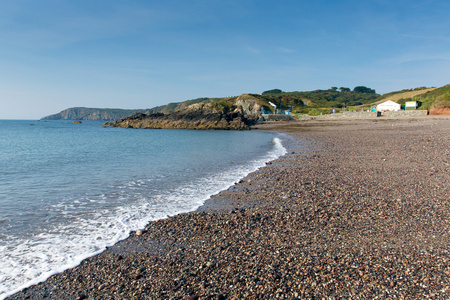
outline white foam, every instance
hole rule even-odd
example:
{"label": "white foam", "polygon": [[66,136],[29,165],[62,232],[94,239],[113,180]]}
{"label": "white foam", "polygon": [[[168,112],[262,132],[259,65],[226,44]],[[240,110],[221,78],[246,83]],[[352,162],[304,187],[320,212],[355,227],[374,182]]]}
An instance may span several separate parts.
{"label": "white foam", "polygon": [[[24,288],[41,282],[53,275],[78,265],[84,259],[102,252],[107,247],[129,236],[129,232],[143,227],[150,221],[194,210],[200,206],[211,196],[230,187],[237,181],[260,168],[267,162],[273,160],[286,153],[280,139],[273,138],[274,146],[273,150],[260,159],[243,164],[231,166],[228,170],[195,179],[175,189],[169,189],[161,192],[150,199],[139,194],[139,189],[131,196],[138,200],[131,205],[118,207],[113,212],[106,209],[90,212],[88,217],[80,213],[72,214],[72,211],[86,202],[105,202],[108,196],[104,194],[98,195],[96,199],[88,199],[84,201],[76,201],[76,207],[72,204],[65,205],[61,204],[53,205],[52,209],[58,210],[59,213],[69,215],[73,221],[69,224],[62,225],[19,242],[12,238],[6,239],[6,246],[0,246],[0,253],[4,254],[0,261],[0,300],[17,292]],[[146,180],[136,180],[115,188],[119,193],[114,196],[126,203],[134,187],[146,186]]]}

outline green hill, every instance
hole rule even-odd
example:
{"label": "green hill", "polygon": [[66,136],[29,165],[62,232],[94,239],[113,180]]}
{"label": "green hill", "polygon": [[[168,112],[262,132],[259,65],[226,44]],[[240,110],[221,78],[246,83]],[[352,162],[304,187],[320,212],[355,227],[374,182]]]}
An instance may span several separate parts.
{"label": "green hill", "polygon": [[433,87],[431,88],[423,87],[418,87],[420,88],[409,89],[405,89],[400,91],[396,91],[384,94],[383,94],[381,98],[374,103],[376,104],[389,100],[396,102],[403,99],[411,99],[415,97],[420,96],[419,97],[429,91],[435,90],[437,88]]}
{"label": "green hill", "polygon": [[[428,91],[420,96],[419,100],[415,98],[414,100],[419,101],[420,106],[419,109],[428,110],[433,109],[437,109],[441,108],[450,107],[450,84],[445,85],[445,86]],[[408,101],[410,99],[402,99],[397,102],[400,103],[404,100]]]}
{"label": "green hill", "polygon": [[307,113],[312,114],[331,113],[331,108],[341,108],[372,103],[381,96],[372,89],[364,86],[357,86],[352,90],[346,87],[335,87],[325,90],[304,91],[284,92],[278,89],[271,90],[263,92],[262,96],[273,103],[284,108],[292,107],[293,112],[298,113]]}
{"label": "green hill", "polygon": [[119,120],[140,113],[150,114],[161,113],[168,114],[179,111],[183,111],[189,106],[195,104],[202,104],[215,103],[210,107],[215,107],[219,110],[231,108],[238,99],[253,98],[265,110],[273,110],[272,103],[279,109],[291,109],[295,113],[331,113],[331,108],[342,108],[346,107],[363,108],[367,108],[373,105],[386,100],[391,100],[403,104],[412,98],[420,103],[419,109],[426,109],[444,107],[450,107],[450,84],[439,88],[429,88],[423,87],[392,92],[382,95],[377,94],[374,89],[363,86],[358,86],[353,89],[342,87],[332,87],[326,90],[300,91],[286,92],[279,89],[274,89],[262,92],[261,94],[244,94],[240,96],[219,98],[200,98],[179,102],[169,104],[148,109],[137,109],[133,110],[119,109],[111,109],[89,108],[80,107],[67,109],[59,113],[43,118],[46,120]]}

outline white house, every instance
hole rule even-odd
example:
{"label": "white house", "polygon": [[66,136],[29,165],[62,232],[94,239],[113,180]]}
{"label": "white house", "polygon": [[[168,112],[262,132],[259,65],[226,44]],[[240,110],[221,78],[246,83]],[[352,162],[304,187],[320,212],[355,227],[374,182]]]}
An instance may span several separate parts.
{"label": "white house", "polygon": [[376,110],[381,112],[386,111],[400,111],[401,109],[401,105],[397,103],[390,100],[378,104],[376,107]]}

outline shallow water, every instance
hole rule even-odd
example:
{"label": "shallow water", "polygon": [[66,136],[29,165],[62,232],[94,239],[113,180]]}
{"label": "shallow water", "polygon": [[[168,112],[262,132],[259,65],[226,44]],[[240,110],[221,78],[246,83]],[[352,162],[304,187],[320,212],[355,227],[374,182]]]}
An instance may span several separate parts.
{"label": "shallow water", "polygon": [[102,251],[107,247],[128,236],[130,231],[144,227],[149,221],[196,209],[213,194],[225,189],[244,176],[285,153],[279,137],[272,133],[248,131],[143,130],[112,128],[103,128],[100,122],[85,121],[81,124],[74,124],[70,121],[0,121],[0,299],[22,288],[46,279],[51,275],[77,265],[83,259]]}

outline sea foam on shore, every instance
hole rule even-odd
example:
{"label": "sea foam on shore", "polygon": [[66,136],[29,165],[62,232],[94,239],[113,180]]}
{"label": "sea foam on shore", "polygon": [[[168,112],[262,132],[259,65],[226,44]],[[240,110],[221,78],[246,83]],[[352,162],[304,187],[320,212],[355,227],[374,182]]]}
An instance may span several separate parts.
{"label": "sea foam on shore", "polygon": [[101,299],[186,299],[191,295],[203,299],[323,299],[359,298],[364,299],[446,299],[450,297],[449,202],[448,142],[450,138],[450,118],[426,118],[420,119],[323,122],[296,122],[271,124],[266,130],[280,130],[306,141],[308,148],[289,148],[289,153],[251,174],[230,188],[219,193],[211,201],[220,200],[227,204],[207,211],[185,213],[150,223],[140,235],[134,234],[96,256],[85,260],[77,267],[51,277],[44,282],[13,295],[11,299],[39,298],[60,299],[86,298]]}
{"label": "sea foam on shore", "polygon": [[[106,248],[127,237],[132,230],[141,229],[150,221],[194,210],[213,194],[227,188],[241,178],[286,152],[280,141],[275,135],[255,132],[223,132],[131,130],[104,128],[97,122],[85,122],[80,126],[75,127],[69,122],[49,122],[30,127],[28,123],[11,121],[2,127],[4,152],[10,164],[2,169],[0,194],[4,196],[1,220],[6,222],[0,233],[0,298],[42,281],[66,269],[75,267],[84,259],[102,252]],[[239,139],[247,142],[240,144]]]}

